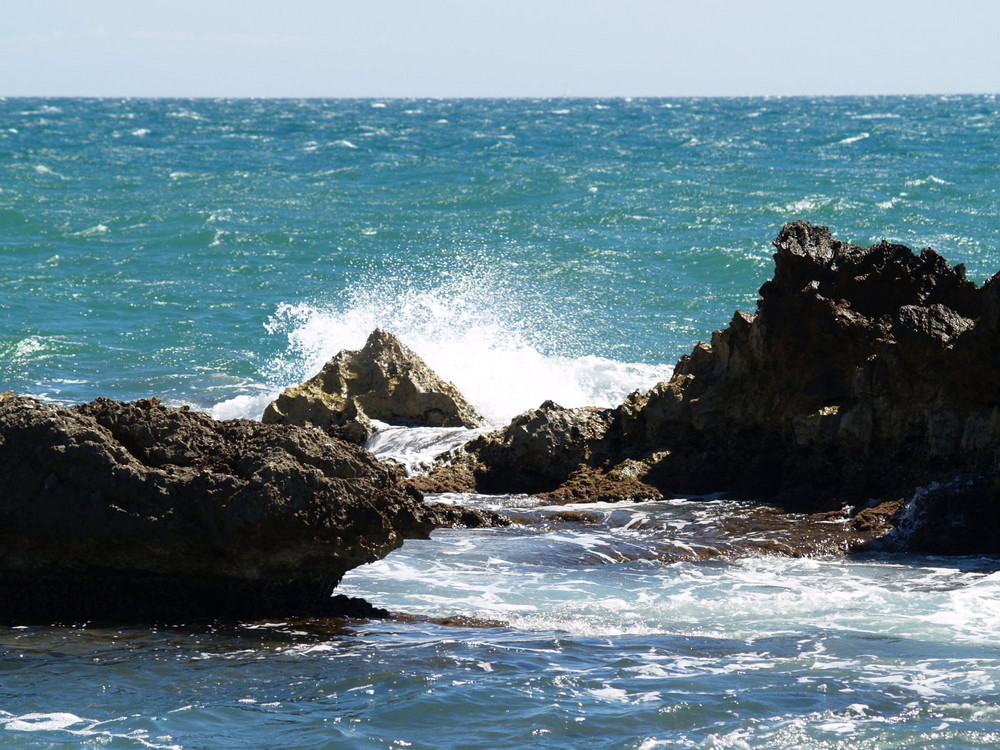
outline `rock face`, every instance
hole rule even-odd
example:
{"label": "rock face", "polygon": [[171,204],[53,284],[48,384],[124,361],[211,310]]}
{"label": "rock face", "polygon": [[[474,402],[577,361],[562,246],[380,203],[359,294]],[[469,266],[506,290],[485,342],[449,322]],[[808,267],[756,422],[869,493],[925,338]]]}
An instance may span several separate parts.
{"label": "rock face", "polygon": [[543,492],[555,489],[578,467],[591,459],[591,447],[607,430],[611,416],[610,410],[587,407],[567,409],[547,400],[539,408],[519,415],[504,429],[479,437],[467,444],[466,451],[476,456],[481,466],[474,470],[477,489],[482,492],[495,493]]}
{"label": "rock face", "polygon": [[422,504],[419,494],[401,490],[392,474],[367,452],[315,430],[240,420],[220,422],[193,411],[163,407],[156,399],[125,403],[101,399],[69,410],[5,393],[0,399],[0,618],[7,620],[104,620],[322,614],[329,609],[332,591],[347,570],[382,557],[411,537],[426,537],[442,520]]}
{"label": "rock face", "polygon": [[[1000,273],[980,288],[930,248],[916,254],[906,247],[884,242],[866,249],[833,239],[828,229],[799,221],[785,226],[775,241],[775,274],[761,289],[756,314],[736,313],[729,326],[679,360],[672,379],[645,393],[634,393],[618,408],[599,417],[562,414],[571,427],[525,415],[503,432],[470,444],[464,462],[473,472],[478,488],[543,493],[563,484],[564,495],[585,494],[589,484],[610,498],[635,490],[607,488],[600,479],[632,478],[665,494],[696,494],[721,491],[743,497],[773,500],[794,511],[822,511],[879,498],[901,499],[934,482],[952,484],[921,495],[921,516],[936,523],[939,531],[913,537],[913,547],[957,551],[969,543],[972,526],[980,525],[975,550],[1000,550],[997,474],[1000,439]],[[523,445],[549,446],[558,460],[525,459]],[[959,475],[976,477],[972,483],[951,481]],[[561,430],[562,442],[548,433]]]}
{"label": "rock face", "polygon": [[481,427],[487,423],[453,386],[439,377],[415,354],[390,333],[376,329],[369,337],[363,349],[356,351],[342,351],[333,357],[315,377],[300,385],[285,390],[264,412],[263,422],[312,426],[327,430],[338,427],[340,436],[362,445],[374,431],[370,420],[374,419],[398,425],[441,427]]}
{"label": "rock face", "polygon": [[646,394],[634,394],[617,410],[603,447],[607,454],[641,457],[665,450],[644,480],[674,492],[726,490],[749,496],[774,497],[792,508],[828,507],[898,492],[963,473],[994,469],[1000,438],[1000,277],[994,277],[981,289],[965,278],[963,266],[953,268],[931,248],[915,254],[906,247],[885,242],[865,249],[835,240],[826,229],[799,222],[786,225],[776,240],[775,277],[761,288],[756,316],[737,313],[728,327],[679,361],[672,379]]}

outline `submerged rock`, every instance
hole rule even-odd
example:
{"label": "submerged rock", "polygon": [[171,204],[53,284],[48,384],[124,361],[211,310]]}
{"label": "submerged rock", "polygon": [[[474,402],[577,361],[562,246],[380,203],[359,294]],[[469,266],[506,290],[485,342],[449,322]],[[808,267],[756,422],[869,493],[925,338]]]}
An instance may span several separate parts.
{"label": "submerged rock", "polygon": [[331,593],[347,570],[383,557],[407,538],[424,537],[441,523],[476,523],[457,511],[425,507],[419,493],[402,491],[392,473],[365,450],[315,430],[243,420],[219,421],[185,408],[167,408],[154,399],[125,403],[104,399],[66,409],[7,393],[0,397],[0,618],[7,620],[139,620],[217,616],[255,617],[331,613]]}
{"label": "submerged rock", "polygon": [[438,427],[483,427],[486,422],[452,384],[441,379],[413,352],[390,333],[377,329],[370,334],[364,347],[357,351],[342,351],[333,357],[316,376],[302,384],[287,389],[266,408],[263,417],[265,423],[311,426],[327,430],[335,427],[341,436],[361,445],[374,433],[373,419],[396,425]]}

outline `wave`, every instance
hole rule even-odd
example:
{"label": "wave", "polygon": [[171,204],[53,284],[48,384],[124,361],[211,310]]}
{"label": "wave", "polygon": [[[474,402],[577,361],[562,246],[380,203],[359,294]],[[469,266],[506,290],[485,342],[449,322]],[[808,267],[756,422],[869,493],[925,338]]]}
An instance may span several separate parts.
{"label": "wave", "polygon": [[843,145],[850,144],[867,139],[867,138],[871,137],[871,134],[867,132],[863,132],[858,135],[847,137],[837,142],[835,145]]}
{"label": "wave", "polygon": [[517,414],[550,399],[566,407],[589,405],[607,407],[619,404],[632,390],[649,388],[672,375],[670,366],[623,362],[571,352],[586,346],[578,340],[583,334],[565,326],[543,298],[517,289],[499,270],[481,267],[440,275],[435,282],[391,274],[357,284],[340,303],[309,302],[281,304],[266,325],[269,334],[287,337],[286,349],[267,365],[261,392],[228,400],[210,410],[215,417],[259,416],[268,402],[282,389],[310,378],[338,351],[360,349],[373,329],[384,328],[398,337],[444,379],[452,382],[491,423],[504,424]]}

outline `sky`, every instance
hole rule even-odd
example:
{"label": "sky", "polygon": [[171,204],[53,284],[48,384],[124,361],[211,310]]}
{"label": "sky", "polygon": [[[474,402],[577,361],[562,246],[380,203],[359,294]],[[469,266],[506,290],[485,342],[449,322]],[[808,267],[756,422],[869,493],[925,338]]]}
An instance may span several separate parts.
{"label": "sky", "polygon": [[917,94],[1000,93],[1000,0],[540,0],[169,0],[0,0],[0,96],[205,97],[596,97]]}

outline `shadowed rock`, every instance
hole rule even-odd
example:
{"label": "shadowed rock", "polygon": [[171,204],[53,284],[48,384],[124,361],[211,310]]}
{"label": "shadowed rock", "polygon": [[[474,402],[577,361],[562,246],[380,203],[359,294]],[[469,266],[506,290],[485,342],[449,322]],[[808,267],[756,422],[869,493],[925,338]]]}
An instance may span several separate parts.
{"label": "shadowed rock", "polygon": [[963,266],[953,268],[930,248],[917,255],[904,246],[883,243],[865,249],[834,240],[827,229],[798,222],[786,226],[775,242],[775,276],[761,288],[756,316],[737,313],[728,327],[679,361],[672,379],[643,394],[634,394],[617,410],[603,447],[611,455],[641,457],[663,451],[644,480],[672,492],[727,490],[744,495],[774,497],[790,508],[823,508],[889,494],[905,494],[917,486],[963,472],[993,469],[1000,433],[1000,360],[996,333],[997,277],[981,288],[966,280]]}
{"label": "shadowed rock", "polygon": [[[564,441],[573,448],[567,453],[547,422],[519,418],[529,433],[515,441],[493,434],[470,444],[463,460],[481,489],[511,471],[522,445],[559,446],[560,459],[517,474],[516,486],[521,492],[542,493],[564,484],[566,497],[586,496],[588,485],[598,497],[627,496],[600,483],[630,465],[632,478],[665,494],[700,494],[723,491],[732,495],[776,501],[786,509],[812,512],[868,503],[871,498],[898,500],[936,482],[933,492],[916,493],[922,521],[909,524],[909,548],[956,552],[1000,550],[997,467],[1000,438],[1000,273],[980,287],[966,279],[964,266],[951,267],[934,249],[915,253],[905,246],[884,242],[864,249],[835,239],[826,228],[796,221],[785,226],[775,241],[775,276],[761,287],[756,314],[736,312],[729,326],[679,360],[672,378],[645,393],[635,392],[601,421],[602,429],[591,431],[568,427]],[[958,475],[979,477],[971,483],[951,481]],[[914,513],[912,500],[900,513]],[[431,474],[448,477],[446,468]]]}
{"label": "shadowed rock", "polygon": [[457,522],[477,526],[474,512],[425,506],[419,493],[401,490],[393,474],[368,452],[316,430],[244,420],[220,421],[190,410],[163,407],[156,399],[125,403],[102,399],[67,410],[9,393],[0,397],[0,617],[4,620],[117,620],[184,619],[213,616],[253,617],[332,613],[331,593],[347,570],[381,558],[408,538],[426,537],[434,527]]}
{"label": "shadowed rock", "polygon": [[481,427],[487,423],[453,386],[439,377],[415,354],[390,333],[377,329],[370,334],[364,347],[357,351],[342,351],[333,357],[316,376],[302,384],[287,389],[266,408],[263,417],[265,423],[288,424],[317,427],[326,430],[337,427],[340,436],[362,445],[374,431],[371,420],[378,420],[397,425],[439,427]]}

